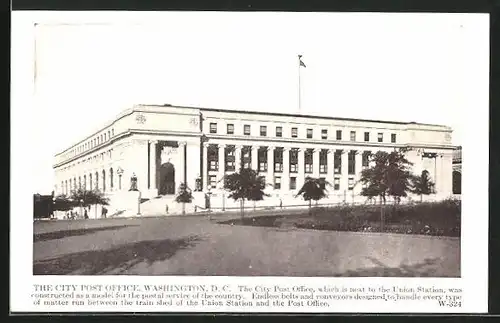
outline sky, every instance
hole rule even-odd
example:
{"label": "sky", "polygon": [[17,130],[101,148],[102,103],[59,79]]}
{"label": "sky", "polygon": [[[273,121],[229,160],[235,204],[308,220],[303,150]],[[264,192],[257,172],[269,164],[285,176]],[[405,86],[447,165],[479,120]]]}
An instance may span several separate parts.
{"label": "sky", "polygon": [[53,169],[54,155],[87,136],[133,104],[148,103],[194,106],[210,108],[298,113],[298,53],[307,67],[301,69],[301,113],[305,114],[428,123],[448,125],[454,129],[452,144],[461,145],[466,118],[463,109],[465,78],[464,65],[469,58],[464,50],[468,47],[468,20],[461,14],[385,14],[311,13],[254,13],[162,12],[145,18],[107,19],[98,16],[40,22],[34,33],[36,56],[34,108],[31,117],[36,135],[33,139],[38,161],[34,170],[35,190],[46,194],[53,189]]}

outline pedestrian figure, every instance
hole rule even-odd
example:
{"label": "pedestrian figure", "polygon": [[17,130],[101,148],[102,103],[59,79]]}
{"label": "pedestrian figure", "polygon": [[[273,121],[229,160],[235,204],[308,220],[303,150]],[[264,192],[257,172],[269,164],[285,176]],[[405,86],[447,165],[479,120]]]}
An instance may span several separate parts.
{"label": "pedestrian figure", "polygon": [[280,199],[280,209],[283,209],[283,206],[282,199]]}
{"label": "pedestrian figure", "polygon": [[166,206],[166,214],[168,214],[169,210],[168,203]]}
{"label": "pedestrian figure", "polygon": [[84,215],[84,219],[89,219],[88,214],[86,209],[85,208]]}
{"label": "pedestrian figure", "polygon": [[101,213],[103,218],[106,218],[107,212],[107,208],[103,207],[102,208],[102,212]]}

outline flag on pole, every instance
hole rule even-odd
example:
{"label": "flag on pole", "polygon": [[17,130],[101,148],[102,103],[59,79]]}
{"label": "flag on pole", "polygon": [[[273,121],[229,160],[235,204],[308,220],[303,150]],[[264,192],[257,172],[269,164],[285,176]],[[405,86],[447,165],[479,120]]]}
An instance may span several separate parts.
{"label": "flag on pole", "polygon": [[298,55],[299,59],[299,66],[304,66],[302,67],[306,68],[306,66],[302,60],[301,59],[302,55]]}

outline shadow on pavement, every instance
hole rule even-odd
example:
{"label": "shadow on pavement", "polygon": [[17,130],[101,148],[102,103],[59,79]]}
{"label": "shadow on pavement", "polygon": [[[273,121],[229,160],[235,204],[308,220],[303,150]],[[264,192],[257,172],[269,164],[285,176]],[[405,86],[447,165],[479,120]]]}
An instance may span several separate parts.
{"label": "shadow on pavement", "polygon": [[348,271],[334,276],[351,277],[460,277],[460,275],[444,275],[439,272],[448,271],[448,268],[441,268],[440,258],[428,258],[423,260],[423,262],[412,265],[408,265],[403,263],[398,267],[390,267],[385,265],[375,258],[368,257],[377,267],[362,268]]}
{"label": "shadow on pavement", "polygon": [[84,275],[96,275],[105,274],[110,271],[116,271],[116,274],[122,274],[129,269],[138,264],[144,262],[150,265],[157,261],[163,261],[175,255],[177,251],[191,247],[202,239],[197,236],[191,236],[180,239],[172,240],[169,239],[161,240],[142,241],[133,243],[124,244],[114,248],[105,250],[93,250],[74,253],[46,260],[36,261],[33,266],[33,275],[67,275],[71,274]]}
{"label": "shadow on pavement", "polygon": [[103,227],[89,228],[70,230],[66,230],[56,231],[44,233],[34,234],[33,237],[34,243],[42,241],[61,239],[66,237],[79,236],[90,234],[101,231],[119,230],[120,229],[132,226],[138,226],[136,225],[122,225],[118,226],[113,226]]}

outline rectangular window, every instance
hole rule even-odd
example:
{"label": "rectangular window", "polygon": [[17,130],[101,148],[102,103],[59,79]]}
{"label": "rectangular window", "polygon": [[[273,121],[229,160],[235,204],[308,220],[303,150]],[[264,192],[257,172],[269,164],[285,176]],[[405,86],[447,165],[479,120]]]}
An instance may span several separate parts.
{"label": "rectangular window", "polygon": [[312,139],[313,137],[313,129],[307,129],[307,137],[308,139]]}
{"label": "rectangular window", "polygon": [[290,170],[288,170],[292,173],[297,173],[298,171],[298,150],[296,149],[290,149],[289,154],[289,158]]}
{"label": "rectangular window", "polygon": [[336,140],[342,140],[342,130],[337,130],[336,133]]}
{"label": "rectangular window", "polygon": [[356,133],[355,131],[351,131],[350,134],[350,141],[356,141]]}
{"label": "rectangular window", "polygon": [[266,148],[260,148],[258,151],[258,158],[259,166],[258,164],[259,170],[260,171],[266,171],[268,170],[267,161],[267,152]]}
{"label": "rectangular window", "polygon": [[282,128],[281,126],[277,126],[276,129],[276,137],[282,137]]}
{"label": "rectangular window", "polygon": [[352,177],[348,178],[348,190],[353,190],[354,186],[354,178],[350,178]]}
{"label": "rectangular window", "polygon": [[296,177],[290,177],[290,185],[289,189],[291,190],[295,190],[297,185]]}
{"label": "rectangular window", "polygon": [[267,136],[267,126],[260,126],[260,136]]}
{"label": "rectangular window", "polygon": [[210,162],[209,169],[211,171],[217,171],[218,169],[217,164],[219,163],[215,160],[211,160]]}
{"label": "rectangular window", "polygon": [[348,174],[352,175],[355,174],[355,161],[356,151],[350,151],[348,154]]}
{"label": "rectangular window", "polygon": [[250,135],[251,131],[250,125],[244,125],[244,135]]}
{"label": "rectangular window", "polygon": [[225,171],[235,171],[235,154],[234,152],[235,148],[231,146],[225,148]]}
{"label": "rectangular window", "polygon": [[369,167],[369,159],[371,152],[369,151],[364,151],[362,155],[362,166],[365,167]]}
{"label": "rectangular window", "polygon": [[320,188],[324,190],[326,189],[326,178],[320,178],[321,182],[320,181],[321,185],[320,183]]}
{"label": "rectangular window", "polygon": [[334,173],[336,174],[340,174],[341,172],[342,165],[341,156],[342,152],[337,150],[334,154]]}
{"label": "rectangular window", "polygon": [[369,140],[370,135],[369,137],[370,133],[369,132],[365,132],[364,135],[364,141],[368,142],[370,139]]}
{"label": "rectangular window", "polygon": [[312,173],[313,171],[313,152],[311,149],[307,149],[304,153],[304,165],[305,173]]}
{"label": "rectangular window", "polygon": [[321,138],[323,139],[327,139],[328,137],[328,133],[327,129],[322,129],[321,132]]}
{"label": "rectangular window", "polygon": [[334,190],[339,190],[340,188],[340,178],[336,177],[338,178],[334,178]]}
{"label": "rectangular window", "polygon": [[217,133],[217,124],[215,123],[210,123],[210,133]]}
{"label": "rectangular window", "polygon": [[298,128],[294,127],[292,128],[291,129],[291,137],[293,138],[297,138],[298,136]]}
{"label": "rectangular window", "polygon": [[328,151],[323,149],[321,151],[320,149],[319,162],[319,170],[321,174],[326,174],[327,172],[327,165]]}
{"label": "rectangular window", "polygon": [[216,181],[217,183],[216,177],[215,175],[211,175],[210,177],[209,175],[209,184],[211,188],[216,188]]}
{"label": "rectangular window", "polygon": [[234,134],[234,124],[227,124],[227,134]]}
{"label": "rectangular window", "polygon": [[379,142],[383,142],[383,133],[378,133],[377,137],[378,141]]}
{"label": "rectangular window", "polygon": [[274,171],[277,172],[282,172],[283,170],[283,150],[281,149],[275,149],[274,152]]}
{"label": "rectangular window", "polygon": [[394,134],[391,134],[391,143],[396,143],[396,134],[392,133]]}
{"label": "rectangular window", "polygon": [[274,179],[274,189],[281,189],[281,177],[277,177],[277,175]]}

